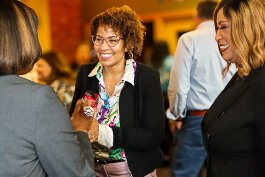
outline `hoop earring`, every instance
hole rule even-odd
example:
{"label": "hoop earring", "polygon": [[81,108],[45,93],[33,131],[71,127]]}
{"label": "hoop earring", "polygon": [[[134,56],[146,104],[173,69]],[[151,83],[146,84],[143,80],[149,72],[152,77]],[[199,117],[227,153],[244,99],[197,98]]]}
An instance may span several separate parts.
{"label": "hoop earring", "polygon": [[133,53],[131,49],[129,52],[128,50],[128,54],[131,60],[132,58],[133,60]]}
{"label": "hoop earring", "polygon": [[231,65],[232,64],[231,61],[226,61],[227,65],[222,71],[223,79],[225,77],[228,72]]}

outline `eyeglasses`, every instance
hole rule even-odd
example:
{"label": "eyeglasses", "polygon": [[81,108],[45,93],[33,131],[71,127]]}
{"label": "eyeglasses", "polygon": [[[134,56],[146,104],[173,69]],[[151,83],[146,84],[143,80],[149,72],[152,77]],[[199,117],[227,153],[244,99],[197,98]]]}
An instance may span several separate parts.
{"label": "eyeglasses", "polygon": [[92,35],[91,37],[92,39],[92,43],[93,41],[94,45],[101,46],[106,39],[106,41],[107,45],[111,47],[114,47],[119,43],[120,39],[124,39],[123,38],[115,36],[111,36],[106,38],[101,37],[103,36],[96,35]]}

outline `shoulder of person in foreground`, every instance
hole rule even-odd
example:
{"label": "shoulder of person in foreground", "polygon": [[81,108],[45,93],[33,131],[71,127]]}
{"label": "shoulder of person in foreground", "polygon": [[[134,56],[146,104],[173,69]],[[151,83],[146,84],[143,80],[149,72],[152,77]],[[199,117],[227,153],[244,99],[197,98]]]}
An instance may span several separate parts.
{"label": "shoulder of person in foreground", "polygon": [[89,177],[91,176],[95,176],[93,165],[93,156],[90,144],[86,133],[80,132],[76,133],[73,129],[71,123],[69,115],[63,105],[58,98],[55,92],[48,86],[38,86],[38,96],[36,100],[36,115],[37,117],[35,125],[36,127],[36,150],[41,163],[43,167],[49,176],[65,176],[74,177],[85,176]]}

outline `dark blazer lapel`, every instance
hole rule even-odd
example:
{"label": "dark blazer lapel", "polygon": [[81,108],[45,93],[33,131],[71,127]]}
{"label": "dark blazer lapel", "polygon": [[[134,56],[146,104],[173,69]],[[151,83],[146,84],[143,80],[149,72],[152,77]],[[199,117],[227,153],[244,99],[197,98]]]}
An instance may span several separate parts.
{"label": "dark blazer lapel", "polygon": [[120,121],[121,127],[123,127],[127,125],[129,125],[131,124],[127,122],[129,122],[133,119],[134,115],[134,102],[135,104],[134,97],[134,88],[130,83],[126,81],[125,84],[125,85],[121,92],[120,97],[119,103]]}
{"label": "dark blazer lapel", "polygon": [[207,121],[209,126],[214,122],[215,118],[219,117],[223,114],[225,113],[225,112],[237,99],[238,98],[251,86],[251,81],[256,74],[259,69],[255,69],[257,70],[253,70],[248,76],[243,79],[236,80],[238,76],[237,73],[235,75],[228,84],[215,101],[213,105],[209,110],[206,115],[208,120]]}
{"label": "dark blazer lapel", "polygon": [[[220,97],[223,97],[223,110],[221,111],[225,111],[231,104],[235,102],[238,97],[243,94],[246,89],[251,85],[251,81],[254,77],[259,70],[260,72],[260,68],[258,68],[250,72],[250,74],[242,79],[240,79],[237,81],[233,76],[233,83],[230,83],[227,88],[220,94]],[[227,89],[233,85],[235,86],[228,90]],[[236,77],[238,77],[237,74],[236,72]],[[223,93],[224,95],[224,96],[222,95]]]}
{"label": "dark blazer lapel", "polygon": [[84,88],[85,88],[84,92],[87,91],[91,91],[95,93],[99,94],[99,82],[96,76],[92,76],[94,77],[88,77],[88,81],[85,86]]}
{"label": "dark blazer lapel", "polygon": [[229,82],[227,84],[220,94],[220,95],[231,86],[234,84],[238,77],[238,73],[236,72]]}
{"label": "dark blazer lapel", "polygon": [[250,86],[250,83],[245,81],[246,80],[241,80],[237,81],[234,81],[234,84],[230,84],[218,97],[215,101],[213,105],[209,110],[205,116],[207,117],[207,124],[209,128],[211,125],[216,119],[217,118],[223,115],[225,112],[230,106],[232,104],[236,101],[239,96],[243,94],[246,89]]}

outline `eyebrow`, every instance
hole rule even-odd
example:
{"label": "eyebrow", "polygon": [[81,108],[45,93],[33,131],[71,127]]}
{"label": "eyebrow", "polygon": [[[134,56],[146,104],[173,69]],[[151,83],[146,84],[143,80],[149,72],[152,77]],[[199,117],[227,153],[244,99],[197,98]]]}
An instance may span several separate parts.
{"label": "eyebrow", "polygon": [[[108,36],[105,38],[116,37],[117,37],[117,35],[111,35],[113,36]],[[98,36],[104,38],[103,36],[97,34],[96,36]]]}
{"label": "eyebrow", "polygon": [[228,23],[228,21],[220,21],[216,24]]}

